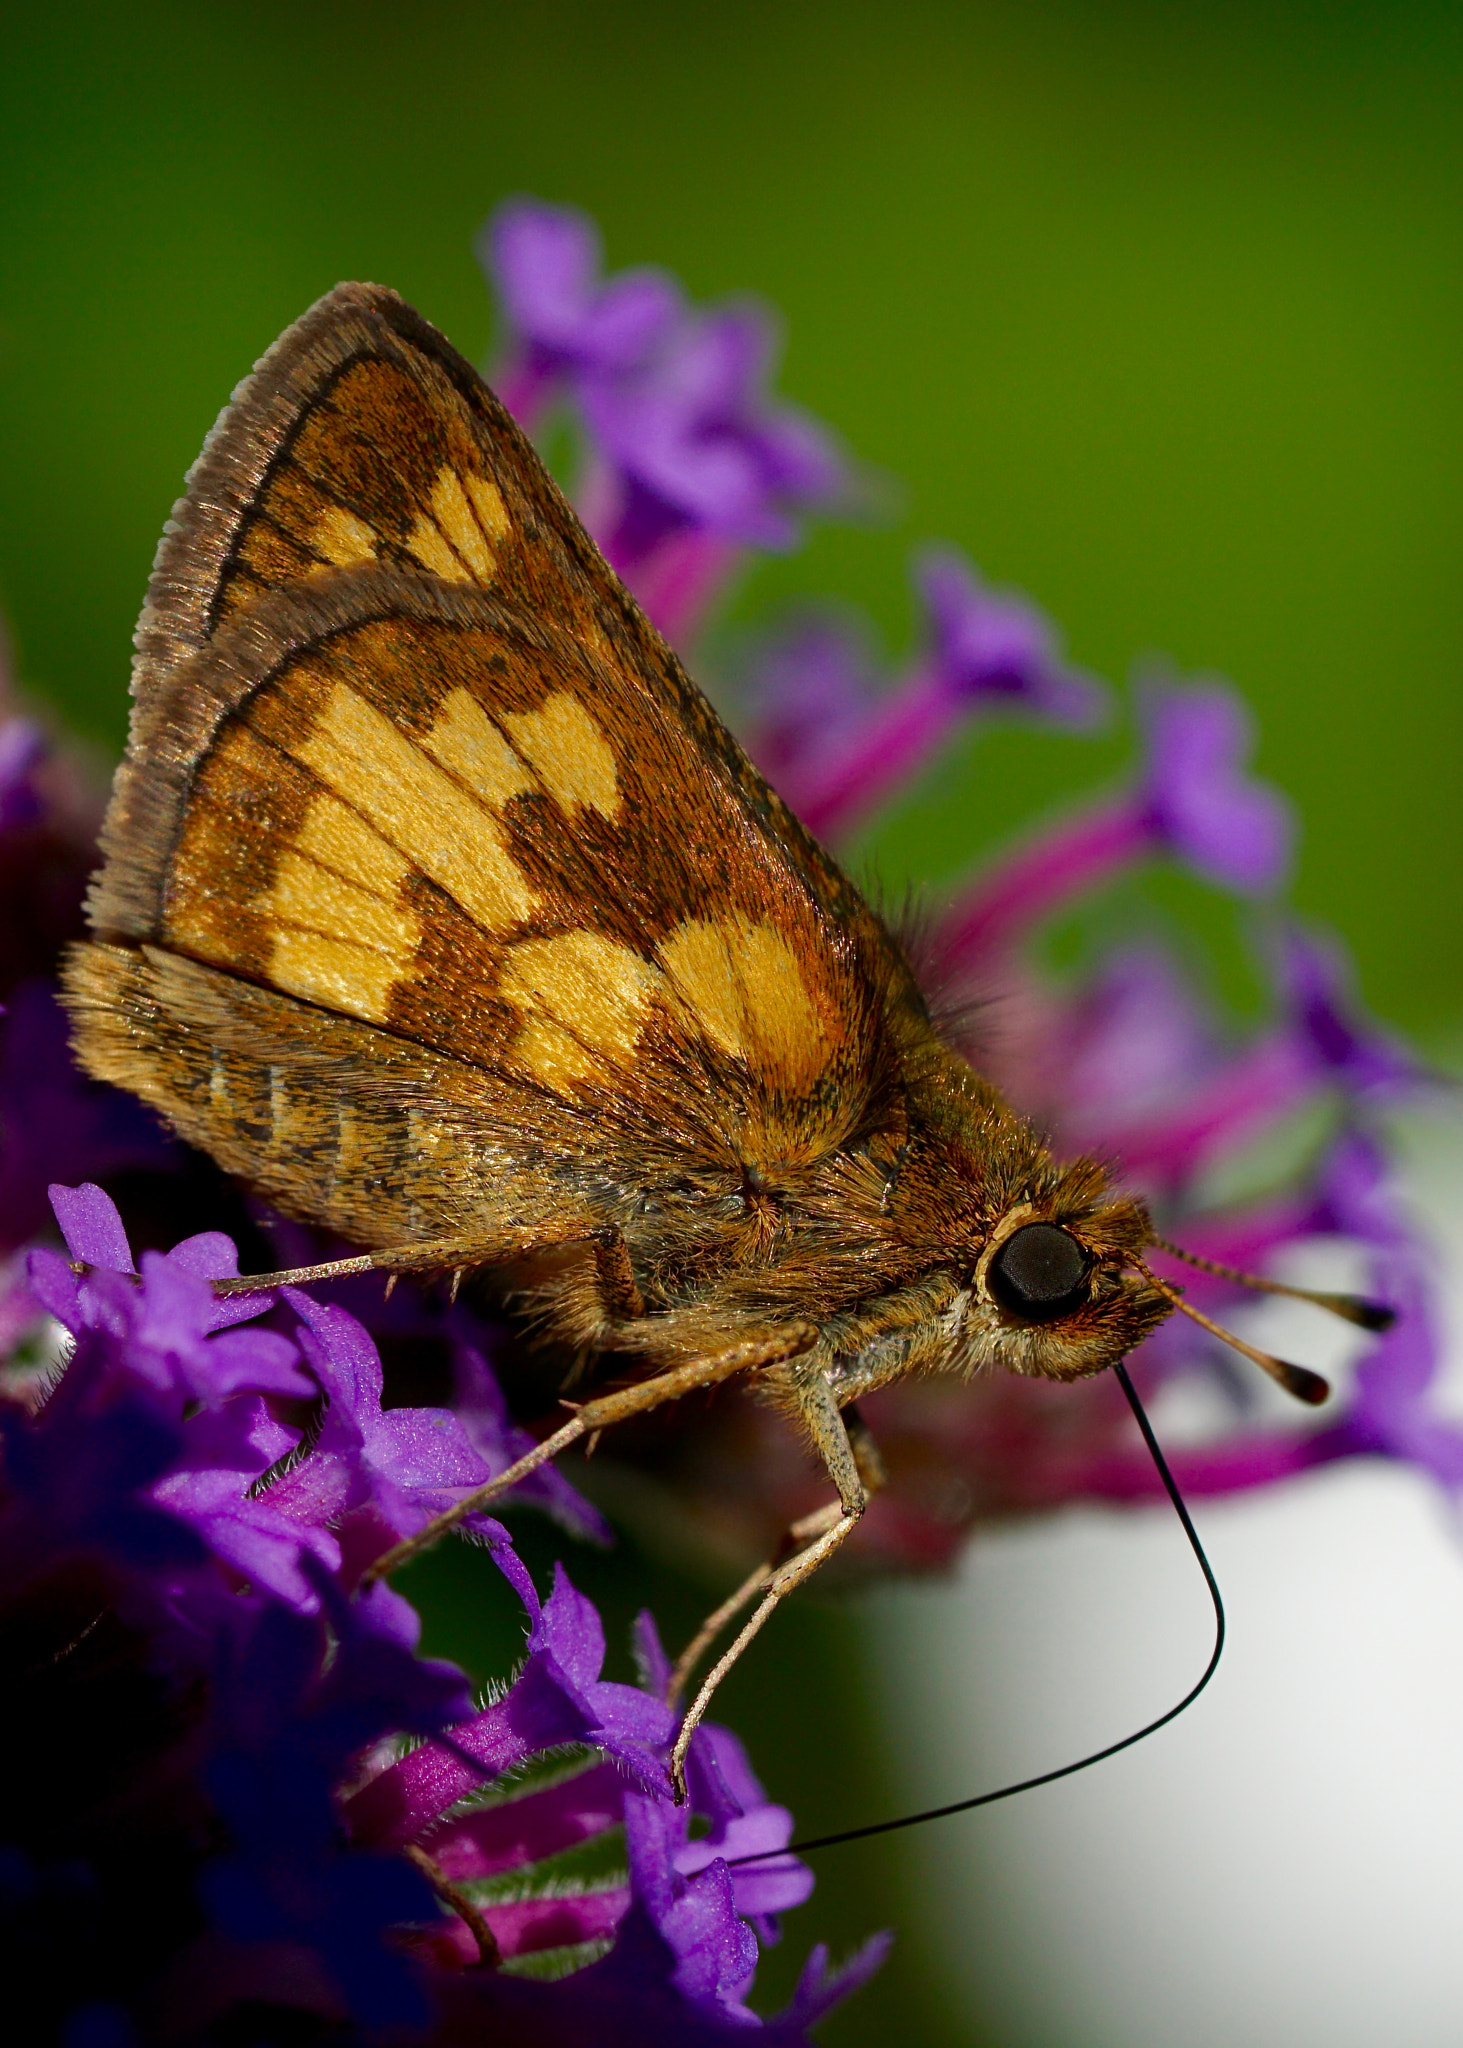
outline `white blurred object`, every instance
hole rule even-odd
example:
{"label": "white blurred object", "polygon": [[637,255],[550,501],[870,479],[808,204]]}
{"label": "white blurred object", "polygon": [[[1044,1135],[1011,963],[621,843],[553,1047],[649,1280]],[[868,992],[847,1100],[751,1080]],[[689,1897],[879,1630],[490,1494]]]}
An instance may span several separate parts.
{"label": "white blurred object", "polygon": [[[905,1836],[912,1925],[922,1926],[975,2039],[1032,2048],[1453,2048],[1463,2036],[1463,1548],[1449,1506],[1428,1479],[1388,1465],[1356,1461],[1247,1498],[1190,1503],[1229,1610],[1229,1646],[1212,1686],[1190,1713],[1133,1751],[1062,1784]],[[1213,1617],[1198,1569],[1170,1509],[1079,1511],[980,1537],[953,1584],[882,1589],[869,1600],[871,1655],[890,1747],[911,1804],[936,1804],[1053,1767],[1138,1727],[1181,1696],[1204,1666]],[[1463,1146],[1455,1119],[1412,1134],[1408,1193],[1433,1227],[1450,1281],[1451,1391],[1463,1384]],[[1324,1365],[1321,1316],[1288,1309],[1262,1328],[1304,1362]]]}

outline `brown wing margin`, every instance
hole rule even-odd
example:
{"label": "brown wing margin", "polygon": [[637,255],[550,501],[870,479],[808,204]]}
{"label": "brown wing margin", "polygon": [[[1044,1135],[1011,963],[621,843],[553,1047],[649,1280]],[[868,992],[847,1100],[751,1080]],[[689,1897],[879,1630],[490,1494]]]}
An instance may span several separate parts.
{"label": "brown wing margin", "polygon": [[[500,596],[580,637],[595,655],[632,675],[688,729],[694,744],[721,761],[741,790],[743,800],[833,916],[857,916],[863,905],[845,878],[763,781],[672,653],[606,564],[519,428],[476,372],[427,321],[384,286],[345,283],[324,297],[278,340],[239,387],[206,442],[162,540],[136,637],[133,690],[141,708],[170,669],[211,639],[241,543],[299,436],[348,369],[372,357],[392,362],[426,393],[446,382],[469,420],[482,464],[502,493],[510,525],[495,583]],[[400,557],[396,565],[411,572],[421,565]]]}
{"label": "brown wing margin", "polygon": [[134,694],[142,697],[176,662],[209,641],[219,621],[221,596],[236,565],[238,544],[271,481],[303,428],[343,373],[361,360],[386,354],[405,367],[413,350],[438,367],[476,411],[484,412],[502,464],[524,475],[538,465],[535,455],[467,362],[392,291],[371,284],[344,283],[319,300],[276,341],[237,388],[207,438],[163,534],[135,637]]}

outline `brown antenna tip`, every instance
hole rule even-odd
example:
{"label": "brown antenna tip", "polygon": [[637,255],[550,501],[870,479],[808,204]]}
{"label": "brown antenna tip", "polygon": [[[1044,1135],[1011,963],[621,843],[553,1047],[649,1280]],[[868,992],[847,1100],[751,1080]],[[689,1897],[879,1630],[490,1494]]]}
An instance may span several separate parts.
{"label": "brown antenna tip", "polygon": [[1155,1237],[1152,1241],[1159,1249],[1204,1272],[1256,1291],[1306,1301],[1370,1331],[1380,1332],[1389,1329],[1396,1320],[1396,1311],[1384,1304],[1350,1293],[1323,1291],[1294,1286],[1249,1273],[1224,1263],[1203,1257],[1167,1240]]}
{"label": "brown antenna tip", "polygon": [[1131,1262],[1177,1309],[1224,1343],[1259,1366],[1292,1396],[1309,1405],[1321,1405],[1329,1396],[1332,1388],[1323,1376],[1262,1351],[1219,1324],[1186,1301],[1181,1292],[1160,1278],[1139,1258]]}
{"label": "brown antenna tip", "polygon": [[1397,1311],[1386,1304],[1352,1294],[1317,1294],[1311,1297],[1335,1314],[1368,1331],[1383,1332],[1391,1328],[1397,1320]]}
{"label": "brown antenna tip", "polygon": [[1266,1357],[1265,1367],[1281,1386],[1296,1398],[1309,1405],[1320,1405],[1328,1399],[1331,1389],[1329,1382],[1322,1376],[1311,1370],[1272,1356]]}

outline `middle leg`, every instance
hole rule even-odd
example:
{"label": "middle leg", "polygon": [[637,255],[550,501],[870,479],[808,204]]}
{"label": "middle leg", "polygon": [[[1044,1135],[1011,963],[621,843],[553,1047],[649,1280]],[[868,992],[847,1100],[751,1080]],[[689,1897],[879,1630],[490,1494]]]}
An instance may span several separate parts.
{"label": "middle leg", "polygon": [[[732,1643],[704,1679],[680,1726],[670,1760],[670,1775],[678,1804],[686,1800],[685,1761],[693,1735],[721,1682],[785,1596],[810,1577],[846,1539],[862,1514],[871,1490],[860,1471],[860,1461],[826,1376],[820,1371],[797,1383],[798,1407],[839,1496],[837,1502],[794,1525],[788,1536],[798,1546],[785,1562],[759,1569],[705,1626],[691,1648],[697,1653],[760,1589],[763,1597]],[[883,1476],[870,1438],[865,1454],[880,1481]],[[677,1668],[688,1667],[693,1659],[684,1656]],[[855,1417],[855,1429],[862,1438],[867,1435]]]}
{"label": "middle leg", "polygon": [[[693,1670],[723,1629],[769,1584],[774,1574],[785,1561],[835,1524],[845,1512],[840,1499],[789,1524],[772,1556],[764,1560],[702,1624],[673,1665],[666,1686],[667,1703],[675,1704],[680,1698]],[[852,1402],[842,1406],[842,1419],[866,1495],[871,1497],[885,1486],[886,1476],[876,1442]]]}
{"label": "middle leg", "polygon": [[786,1363],[812,1348],[818,1336],[811,1324],[795,1323],[773,1334],[752,1336],[718,1353],[675,1366],[653,1377],[601,1395],[577,1407],[571,1418],[502,1473],[470,1493],[375,1560],[361,1578],[362,1591],[397,1569],[575,1442],[637,1414],[744,1372]]}

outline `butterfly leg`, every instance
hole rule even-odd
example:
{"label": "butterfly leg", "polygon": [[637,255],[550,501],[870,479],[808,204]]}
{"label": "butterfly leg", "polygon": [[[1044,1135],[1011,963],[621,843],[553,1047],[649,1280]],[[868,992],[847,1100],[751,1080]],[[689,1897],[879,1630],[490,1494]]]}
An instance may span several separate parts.
{"label": "butterfly leg", "polygon": [[271,1273],[216,1279],[213,1284],[216,1295],[233,1295],[358,1275],[374,1271],[395,1275],[411,1272],[450,1272],[460,1275],[464,1270],[507,1264],[543,1251],[562,1251],[585,1245],[593,1255],[601,1300],[607,1317],[614,1322],[634,1320],[644,1314],[644,1303],[633,1273],[628,1248],[622,1233],[611,1225],[576,1239],[487,1244],[480,1238],[453,1238],[412,1243]]}
{"label": "butterfly leg", "polygon": [[786,1561],[749,1579],[722,1611],[726,1620],[760,1588],[764,1596],[735,1639],[706,1676],[683,1719],[670,1759],[670,1775],[678,1804],[686,1799],[684,1766],[691,1740],[720,1683],[783,1599],[816,1571],[849,1535],[864,1511],[871,1489],[860,1472],[860,1461],[826,1377],[820,1371],[796,1383],[798,1408],[811,1433],[817,1450],[838,1491],[838,1501],[794,1525],[788,1536],[800,1545]]}
{"label": "butterfly leg", "polygon": [[414,1243],[321,1262],[312,1265],[266,1273],[215,1279],[212,1284],[216,1296],[236,1295],[353,1276],[375,1271],[394,1275],[410,1272],[438,1272],[484,1263],[482,1241],[455,1238]]}
{"label": "butterfly leg", "polygon": [[747,1371],[785,1363],[813,1347],[818,1335],[811,1325],[795,1324],[773,1335],[749,1338],[721,1352],[677,1365],[651,1378],[591,1399],[577,1408],[571,1418],[501,1474],[469,1494],[375,1560],[360,1580],[362,1590],[400,1567],[576,1441],[634,1415]]}
{"label": "butterfly leg", "polygon": [[[795,1521],[785,1531],[773,1556],[762,1562],[704,1622],[673,1665],[666,1689],[669,1702],[679,1699],[692,1672],[717,1636],[768,1584],[782,1563],[839,1520],[845,1511],[840,1500]],[[859,1475],[868,1496],[880,1491],[887,1480],[876,1442],[851,1402],[842,1409],[843,1420]]]}

